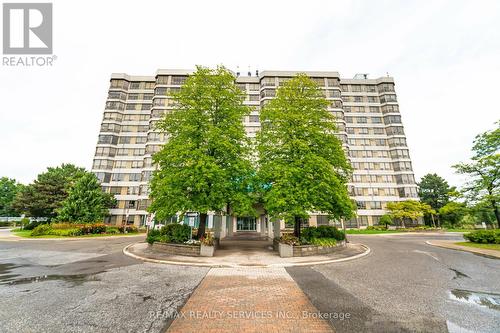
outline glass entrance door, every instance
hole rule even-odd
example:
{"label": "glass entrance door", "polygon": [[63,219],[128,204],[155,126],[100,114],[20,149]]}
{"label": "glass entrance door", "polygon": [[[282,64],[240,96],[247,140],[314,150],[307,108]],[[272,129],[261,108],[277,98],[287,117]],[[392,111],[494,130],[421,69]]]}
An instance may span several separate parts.
{"label": "glass entrance door", "polygon": [[256,231],[256,218],[254,217],[238,217],[237,220],[237,231]]}

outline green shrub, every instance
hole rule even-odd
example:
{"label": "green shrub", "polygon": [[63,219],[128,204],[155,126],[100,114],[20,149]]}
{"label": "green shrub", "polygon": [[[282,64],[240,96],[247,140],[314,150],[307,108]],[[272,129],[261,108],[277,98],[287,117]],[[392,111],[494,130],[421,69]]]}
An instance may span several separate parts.
{"label": "green shrub", "polygon": [[26,225],[24,227],[25,230],[32,230],[36,228],[37,226],[45,224],[48,224],[48,221],[33,221],[31,222],[30,222]]}
{"label": "green shrub", "polygon": [[328,247],[331,246],[335,246],[337,241],[333,238],[316,238],[311,240],[311,244],[317,245],[320,246],[324,246]]}
{"label": "green shrub", "polygon": [[47,235],[51,233],[49,232],[53,230],[52,229],[50,225],[48,224],[41,224],[37,226],[36,226],[31,233],[31,236],[36,236]]}
{"label": "green shrub", "polygon": [[494,230],[480,230],[465,234],[463,236],[465,239],[475,243],[494,244],[500,244],[500,229],[496,229]]}
{"label": "green shrub", "polygon": [[188,225],[184,224],[175,223],[171,223],[166,225],[160,229],[160,233],[163,242],[174,243],[183,243],[190,239],[191,233],[191,229]]}
{"label": "green shrub", "polygon": [[147,237],[146,236],[146,240],[149,244],[153,244],[156,241],[160,241],[160,231],[155,229],[153,229],[149,231]]}
{"label": "green shrub", "polygon": [[79,236],[81,235],[81,229],[79,228],[72,228],[70,229],[51,229],[51,231],[49,231],[49,234],[52,235],[68,237]]}
{"label": "green shrub", "polygon": [[301,236],[308,241],[311,241],[312,239],[327,238],[332,238],[339,241],[345,239],[345,233],[332,226],[320,226],[318,227],[307,227],[302,230]]}
{"label": "green shrub", "polygon": [[111,234],[117,234],[121,232],[119,230],[118,227],[114,227],[106,226],[106,233]]}

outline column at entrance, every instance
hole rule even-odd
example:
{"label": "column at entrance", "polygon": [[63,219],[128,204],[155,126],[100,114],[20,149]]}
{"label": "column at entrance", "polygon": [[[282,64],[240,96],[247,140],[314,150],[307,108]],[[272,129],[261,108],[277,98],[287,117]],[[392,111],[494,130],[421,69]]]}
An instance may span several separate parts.
{"label": "column at entrance", "polygon": [[232,216],[227,216],[228,235],[230,237],[232,237],[234,233],[235,229],[236,218]]}
{"label": "column at entrance", "polygon": [[265,215],[261,215],[259,218],[259,222],[260,228],[261,236],[266,236],[267,230],[266,216]]}

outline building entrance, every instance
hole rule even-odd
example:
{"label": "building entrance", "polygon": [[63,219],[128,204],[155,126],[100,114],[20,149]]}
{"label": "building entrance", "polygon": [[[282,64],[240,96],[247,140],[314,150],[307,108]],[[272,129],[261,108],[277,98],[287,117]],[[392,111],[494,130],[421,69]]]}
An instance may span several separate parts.
{"label": "building entrance", "polygon": [[256,231],[256,218],[254,217],[238,217],[237,220],[237,231]]}

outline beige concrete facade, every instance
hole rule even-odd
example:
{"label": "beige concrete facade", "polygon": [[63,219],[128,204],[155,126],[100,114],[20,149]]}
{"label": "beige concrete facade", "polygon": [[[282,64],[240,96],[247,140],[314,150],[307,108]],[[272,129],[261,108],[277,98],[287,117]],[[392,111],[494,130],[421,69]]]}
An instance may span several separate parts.
{"label": "beige concrete facade", "polygon": [[[346,153],[354,168],[352,180],[349,185],[350,194],[358,204],[358,217],[346,222],[346,227],[362,227],[378,224],[379,217],[384,214],[386,203],[417,198],[417,190],[392,77],[369,79],[359,74],[353,79],[340,78],[339,72],[310,71],[305,73],[320,85],[330,105],[328,109],[336,118],[340,138],[343,142]],[[170,92],[178,91],[192,70],[173,70],[161,69],[153,76],[131,76],[120,73],[112,75],[96,150],[92,170],[99,178],[105,191],[115,194],[119,205],[111,210],[111,217],[108,222],[114,224],[131,223],[142,226],[146,221],[149,191],[148,184],[153,170],[152,155],[160,149],[165,140],[165,135],[153,129],[165,111],[173,108]],[[252,112],[243,121],[248,136],[253,138],[260,129],[259,114],[261,106],[275,96],[276,89],[299,71],[263,71],[255,76],[237,76],[236,83],[247,95],[244,103],[252,107]],[[319,213],[313,213],[309,221],[310,225],[332,224],[327,217]],[[272,230],[261,215],[255,222],[255,231],[271,234]],[[236,231],[239,227],[235,218],[232,225]]]}

